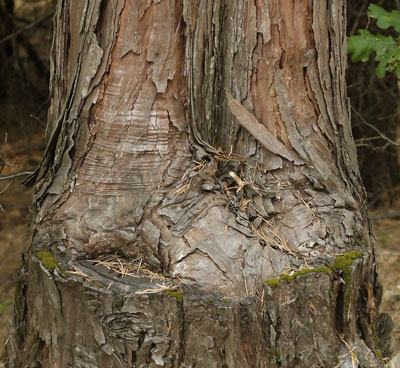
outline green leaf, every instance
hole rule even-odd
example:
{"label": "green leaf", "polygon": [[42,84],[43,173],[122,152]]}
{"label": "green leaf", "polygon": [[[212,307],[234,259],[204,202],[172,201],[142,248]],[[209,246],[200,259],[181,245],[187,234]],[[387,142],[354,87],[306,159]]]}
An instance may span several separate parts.
{"label": "green leaf", "polygon": [[372,17],[377,19],[377,25],[382,29],[387,29],[390,27],[394,27],[398,33],[399,31],[400,33],[400,12],[396,10],[391,11],[390,13],[384,9],[374,4],[370,4],[369,7],[369,15]]}
{"label": "green leaf", "polygon": [[[372,53],[375,53],[375,59],[378,63],[376,70],[376,74],[379,78],[383,78],[387,72],[394,72],[400,81],[400,37],[394,38],[391,36],[385,36],[379,33],[375,35],[366,30],[361,29],[359,35],[355,35],[348,38],[348,53],[352,54],[352,61],[356,62],[360,60],[364,62],[368,60]],[[387,29],[393,26],[396,31],[400,33],[400,12],[396,10],[389,12],[382,8],[374,4],[369,4],[369,15],[373,18],[377,18],[377,25],[382,29]]]}
{"label": "green leaf", "polygon": [[359,31],[361,35],[355,35],[348,38],[347,47],[347,53],[353,53],[352,60],[354,63],[360,60],[364,61],[368,60],[370,54],[374,51],[373,42],[373,35],[368,31],[360,29]]}
{"label": "green leaf", "polygon": [[396,41],[390,36],[385,36],[379,33],[375,35],[366,30],[360,29],[360,35],[352,36],[348,38],[348,43],[347,45],[348,53],[353,53],[352,61],[355,62],[360,60],[364,62],[368,60],[371,53],[375,51],[376,53],[382,55],[387,51],[397,47]]}
{"label": "green leaf", "polygon": [[387,71],[393,71],[400,62],[400,51],[399,44],[394,40],[392,36],[385,36],[379,33],[375,35],[366,30],[359,30],[360,35],[351,36],[348,40],[348,52],[353,54],[352,59],[353,63],[360,60],[364,62],[368,60],[372,52],[376,53],[375,61],[379,61],[376,71],[377,76],[380,78],[384,77]]}

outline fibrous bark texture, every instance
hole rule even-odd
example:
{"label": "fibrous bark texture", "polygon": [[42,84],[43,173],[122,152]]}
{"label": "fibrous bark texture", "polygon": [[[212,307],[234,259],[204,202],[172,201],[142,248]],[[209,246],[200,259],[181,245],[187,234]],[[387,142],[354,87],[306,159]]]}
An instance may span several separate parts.
{"label": "fibrous bark texture", "polygon": [[[386,319],[378,315],[379,289],[375,271],[374,246],[365,207],[365,195],[359,174],[349,121],[344,75],[346,66],[345,5],[342,0],[248,1],[198,0],[192,1],[74,0],[59,2],[56,15],[51,85],[52,99],[47,133],[48,147],[41,164],[31,181],[36,180],[32,237],[17,297],[18,310],[9,342],[10,367],[52,367],[328,367],[357,361],[372,368],[381,364],[377,356],[390,353],[386,331],[379,336],[377,326]],[[118,263],[122,279],[108,272]]]}

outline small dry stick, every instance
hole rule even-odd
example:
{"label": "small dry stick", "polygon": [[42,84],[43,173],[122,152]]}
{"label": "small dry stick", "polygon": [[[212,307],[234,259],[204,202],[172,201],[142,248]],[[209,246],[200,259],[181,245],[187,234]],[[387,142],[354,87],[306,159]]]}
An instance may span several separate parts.
{"label": "small dry stick", "polygon": [[14,179],[14,178],[26,175],[30,175],[34,173],[31,171],[25,171],[23,172],[12,174],[5,176],[0,177],[0,180],[7,180]]}

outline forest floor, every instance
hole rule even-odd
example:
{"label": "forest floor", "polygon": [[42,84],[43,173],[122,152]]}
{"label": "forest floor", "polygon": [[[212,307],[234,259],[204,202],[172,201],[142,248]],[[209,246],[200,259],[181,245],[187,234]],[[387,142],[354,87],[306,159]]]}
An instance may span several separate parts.
{"label": "forest floor", "polygon": [[[5,349],[3,344],[7,331],[7,322],[13,314],[13,300],[21,262],[21,254],[28,241],[28,235],[29,207],[31,199],[32,188],[26,187],[19,184],[22,179],[18,178],[5,190],[1,191],[8,185],[9,181],[0,181],[0,313],[0,334],[1,350]],[[388,312],[393,318],[395,325],[393,333],[396,342],[395,347],[396,352],[400,350],[400,220],[385,219],[374,222],[374,230],[377,240],[378,269],[380,280],[384,288],[384,294],[380,312]],[[4,146],[1,142],[4,136],[0,136],[0,151],[10,163],[20,162],[16,167],[5,166],[0,176],[10,175],[11,173],[34,169],[40,161],[40,157],[44,147],[44,128],[36,128],[34,133],[29,138],[21,134],[21,129],[14,129],[14,135],[9,134],[8,141]],[[400,204],[395,209],[400,210]],[[380,210],[375,213],[384,212]]]}
{"label": "forest floor", "polygon": [[[395,340],[395,344],[394,348],[396,353],[400,351],[400,220],[387,219],[377,220],[373,221],[374,232],[377,239],[377,245],[378,271],[379,279],[383,286],[383,299],[380,307],[380,311],[389,313],[391,315],[395,325],[392,334]],[[395,209],[400,211],[400,205]]]}
{"label": "forest floor", "polygon": [[[0,357],[2,356],[5,338],[7,331],[7,321],[12,317],[13,311],[13,302],[18,275],[21,264],[21,256],[24,246],[27,242],[28,236],[29,208],[31,200],[32,188],[20,185],[22,178],[16,178],[10,185],[10,180],[0,182],[0,303]],[[4,159],[8,162],[16,165],[15,167],[9,166],[5,166],[1,172],[1,176],[6,176],[18,172],[33,170],[38,164],[44,147],[44,129],[40,129],[34,134],[28,138],[21,129],[12,129],[16,131],[8,134],[7,143],[3,144],[5,138],[0,129],[0,153],[0,158]]]}

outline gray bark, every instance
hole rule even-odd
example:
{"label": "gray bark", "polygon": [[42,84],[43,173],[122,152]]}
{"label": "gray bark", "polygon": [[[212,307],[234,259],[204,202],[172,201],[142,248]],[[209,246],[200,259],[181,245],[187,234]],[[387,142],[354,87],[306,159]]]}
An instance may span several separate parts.
{"label": "gray bark", "polygon": [[[31,245],[27,249],[8,346],[9,367],[329,367],[357,360],[369,368],[383,365],[377,356],[390,354],[390,322],[378,312],[380,286],[377,280],[373,243],[349,120],[344,77],[346,62],[344,1],[171,1],[60,1],[56,12],[51,85],[52,98],[47,135],[49,143],[40,167],[30,181],[36,181]],[[129,261],[130,276],[120,277],[104,268],[104,259],[112,260],[125,267]]]}

